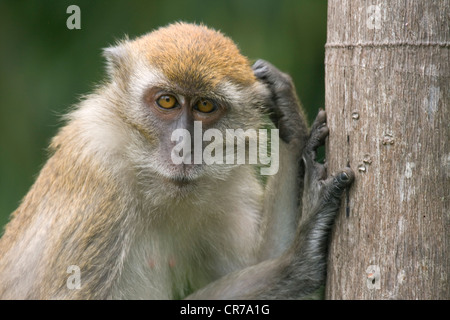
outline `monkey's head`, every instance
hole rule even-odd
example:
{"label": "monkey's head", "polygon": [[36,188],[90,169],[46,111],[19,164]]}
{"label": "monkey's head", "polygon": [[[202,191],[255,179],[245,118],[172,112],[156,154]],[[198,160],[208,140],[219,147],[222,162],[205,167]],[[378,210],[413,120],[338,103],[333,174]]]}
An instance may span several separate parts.
{"label": "monkey's head", "polygon": [[[127,148],[140,170],[149,172],[179,187],[188,187],[203,176],[224,178],[235,165],[214,163],[212,164],[198,163],[199,150],[202,154],[205,146],[217,139],[217,135],[204,142],[201,135],[213,127],[222,133],[225,160],[226,129],[259,129],[263,124],[261,108],[270,94],[265,85],[256,79],[248,59],[241,54],[234,42],[219,32],[200,25],[176,23],[152,32],[132,41],[125,40],[112,47],[105,50],[110,78],[109,84],[114,96],[115,111],[133,132],[135,139]],[[174,153],[184,159],[183,163],[174,163],[173,158]],[[191,145],[191,152],[184,147]],[[194,145],[200,141],[200,149]],[[173,134],[178,129],[178,135]]]}

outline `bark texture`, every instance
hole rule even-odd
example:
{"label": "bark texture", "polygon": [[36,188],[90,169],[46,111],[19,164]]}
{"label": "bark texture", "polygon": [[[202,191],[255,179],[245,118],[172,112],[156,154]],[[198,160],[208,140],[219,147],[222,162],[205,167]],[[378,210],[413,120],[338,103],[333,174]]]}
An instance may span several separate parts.
{"label": "bark texture", "polygon": [[326,299],[450,299],[449,289],[450,165],[450,107],[449,103],[450,69],[450,4],[449,0],[418,1],[396,0],[385,1],[343,0],[328,0],[328,31],[326,49],[326,107],[330,132],[326,153],[330,172],[335,172],[349,163],[356,174],[356,181],[343,200],[343,205],[335,224],[331,241],[326,291]]}

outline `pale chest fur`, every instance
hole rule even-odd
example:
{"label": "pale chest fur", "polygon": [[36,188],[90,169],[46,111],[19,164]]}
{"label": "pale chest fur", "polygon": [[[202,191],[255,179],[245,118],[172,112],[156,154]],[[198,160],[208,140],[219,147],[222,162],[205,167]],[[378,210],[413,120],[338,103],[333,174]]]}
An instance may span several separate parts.
{"label": "pale chest fur", "polygon": [[260,242],[260,209],[257,203],[258,199],[249,196],[242,190],[241,201],[230,202],[225,200],[214,203],[192,203],[188,205],[182,202],[175,204],[168,204],[164,209],[158,208],[158,212],[148,213],[153,217],[161,217],[150,220],[135,234],[119,277],[112,291],[112,298],[151,299],[175,299],[183,297],[228,273],[256,263],[257,259],[256,255]]}

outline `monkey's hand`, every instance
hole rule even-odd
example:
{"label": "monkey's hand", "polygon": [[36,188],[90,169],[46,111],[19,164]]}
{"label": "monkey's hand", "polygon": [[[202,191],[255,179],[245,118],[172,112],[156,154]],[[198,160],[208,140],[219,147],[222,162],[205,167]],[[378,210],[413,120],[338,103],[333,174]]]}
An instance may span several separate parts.
{"label": "monkey's hand", "polygon": [[268,106],[269,116],[279,130],[280,138],[288,144],[293,140],[300,142],[307,136],[307,127],[305,118],[301,113],[300,104],[296,94],[294,85],[291,77],[287,74],[282,72],[266,61],[262,60],[257,60],[252,68],[256,77],[262,82],[267,85],[271,93],[271,101],[268,101]]}
{"label": "monkey's hand", "polygon": [[324,145],[326,137],[328,136],[329,130],[326,124],[326,111],[320,110],[311,128],[311,133],[303,151],[303,159],[305,167],[304,187],[302,203],[303,204],[302,217],[302,222],[312,215],[321,215],[328,220],[327,224],[332,224],[334,220],[334,214],[339,210],[341,196],[344,190],[350,186],[354,178],[354,174],[351,168],[348,167],[341,170],[336,176],[327,177],[327,165],[316,161],[317,148]]}

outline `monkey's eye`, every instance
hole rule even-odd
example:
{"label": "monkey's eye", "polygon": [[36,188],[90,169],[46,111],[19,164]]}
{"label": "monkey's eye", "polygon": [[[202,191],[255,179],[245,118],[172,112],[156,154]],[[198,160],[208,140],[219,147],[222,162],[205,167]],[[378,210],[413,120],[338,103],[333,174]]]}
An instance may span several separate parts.
{"label": "monkey's eye", "polygon": [[177,101],[174,96],[168,95],[164,95],[159,98],[156,101],[159,107],[166,109],[170,109],[175,107],[177,102]]}
{"label": "monkey's eye", "polygon": [[214,103],[209,100],[205,99],[200,99],[196,104],[194,108],[195,109],[203,113],[208,113],[212,112],[216,110],[216,107]]}

